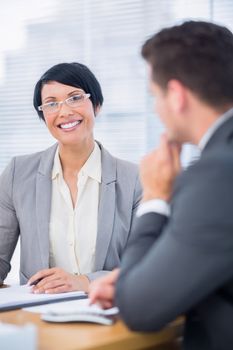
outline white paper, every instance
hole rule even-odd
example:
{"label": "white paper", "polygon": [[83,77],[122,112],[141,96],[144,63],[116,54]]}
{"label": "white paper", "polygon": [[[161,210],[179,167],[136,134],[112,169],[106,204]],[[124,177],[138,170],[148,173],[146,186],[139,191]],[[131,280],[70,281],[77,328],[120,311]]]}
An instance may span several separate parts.
{"label": "white paper", "polygon": [[57,303],[50,304],[24,308],[25,311],[35,312],[39,313],[48,314],[56,314],[69,315],[79,313],[79,314],[84,313],[92,313],[90,314],[96,313],[96,314],[105,316],[114,315],[118,314],[119,311],[117,307],[115,307],[108,309],[103,309],[97,304],[90,305],[90,301],[87,297],[87,299],[74,300],[70,301],[65,301]]}
{"label": "white paper", "polygon": [[48,322],[87,322],[96,323],[104,325],[111,325],[115,322],[116,318],[115,316],[119,313],[118,307],[114,307],[109,309],[103,309],[97,304],[90,305],[90,299],[83,299],[81,300],[76,300],[60,302],[47,305],[37,306],[29,308],[25,308],[24,310],[33,312],[37,312],[41,313],[41,319]]}
{"label": "white paper", "polygon": [[70,292],[66,293],[50,294],[35,294],[31,292],[32,287],[25,285],[21,286],[12,286],[8,288],[4,288],[0,289],[0,310],[6,308],[6,307],[10,307],[19,306],[25,304],[30,304],[28,305],[38,302],[45,303],[53,300],[60,299],[66,299],[70,297],[83,296],[87,295],[84,292],[80,291]]}

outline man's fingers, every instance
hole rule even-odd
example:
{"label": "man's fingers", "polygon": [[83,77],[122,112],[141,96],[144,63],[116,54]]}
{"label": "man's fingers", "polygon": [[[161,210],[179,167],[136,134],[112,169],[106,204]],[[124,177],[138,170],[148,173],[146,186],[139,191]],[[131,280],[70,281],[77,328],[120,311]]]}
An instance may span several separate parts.
{"label": "man's fingers", "polygon": [[111,285],[107,285],[103,286],[97,286],[91,290],[89,297],[90,299],[90,303],[92,304],[97,302],[106,307],[107,304],[111,304],[111,306],[114,298],[115,290],[115,288]]}
{"label": "man's fingers", "polygon": [[172,156],[171,154],[170,141],[168,140],[168,136],[166,134],[162,134],[160,138],[160,143],[158,151],[159,151],[158,154],[160,157],[161,158],[167,161],[170,161]]}
{"label": "man's fingers", "polygon": [[120,271],[119,268],[115,269],[104,277],[98,279],[90,284],[89,288],[89,292],[90,304],[93,304],[97,302],[101,304],[104,308],[110,307],[112,306],[115,294],[115,285]]}
{"label": "man's fingers", "polygon": [[108,301],[104,301],[106,300],[102,301],[103,302],[99,303],[102,307],[104,309],[108,309],[113,307],[113,302],[111,301],[112,302]]}
{"label": "man's fingers", "polygon": [[160,150],[161,150],[160,155],[165,159],[163,160],[168,160],[172,166],[175,174],[179,173],[181,169],[180,155],[181,151],[181,146],[178,142],[169,140],[168,136],[166,134],[162,134],[164,135],[161,135]]}
{"label": "man's fingers", "polygon": [[171,151],[173,162],[174,169],[176,174],[178,174],[181,170],[181,164],[180,157],[181,149],[181,145],[177,143],[172,143],[171,146]]}

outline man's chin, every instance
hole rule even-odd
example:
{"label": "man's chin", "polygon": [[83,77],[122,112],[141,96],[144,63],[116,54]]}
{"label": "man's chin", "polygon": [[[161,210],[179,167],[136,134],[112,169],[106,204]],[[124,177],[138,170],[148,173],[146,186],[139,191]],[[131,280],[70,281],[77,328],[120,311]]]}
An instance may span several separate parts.
{"label": "man's chin", "polygon": [[181,145],[185,143],[189,143],[191,142],[185,139],[185,138],[180,135],[177,134],[171,131],[167,130],[166,133],[167,133],[168,141],[173,143],[177,143]]}
{"label": "man's chin", "polygon": [[178,135],[177,135],[173,132],[169,130],[166,130],[167,137],[169,142],[179,142],[180,144],[180,141],[178,137]]}

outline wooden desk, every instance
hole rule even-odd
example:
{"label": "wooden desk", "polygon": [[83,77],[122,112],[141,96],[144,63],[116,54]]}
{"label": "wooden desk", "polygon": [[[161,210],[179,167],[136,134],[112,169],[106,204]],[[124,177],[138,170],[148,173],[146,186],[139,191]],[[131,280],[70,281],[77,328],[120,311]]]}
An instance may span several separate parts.
{"label": "wooden desk", "polygon": [[119,321],[114,326],[106,326],[80,323],[64,324],[47,323],[40,320],[40,315],[35,313],[28,312],[21,310],[14,310],[16,311],[0,312],[0,321],[20,325],[30,322],[34,323],[38,327],[39,341],[38,350],[127,350],[151,349],[162,350],[172,350],[179,349],[176,340],[181,333],[183,320],[180,318],[168,326],[162,331],[148,334],[144,333],[132,332],[127,329],[123,322]]}

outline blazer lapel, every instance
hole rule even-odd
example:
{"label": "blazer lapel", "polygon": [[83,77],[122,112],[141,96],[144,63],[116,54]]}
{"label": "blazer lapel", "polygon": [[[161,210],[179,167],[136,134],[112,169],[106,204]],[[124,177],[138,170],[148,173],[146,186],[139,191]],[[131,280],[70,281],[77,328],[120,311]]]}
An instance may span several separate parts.
{"label": "blazer lapel", "polygon": [[103,269],[104,264],[106,257],[112,234],[113,228],[115,209],[115,200],[116,192],[115,194],[116,176],[116,159],[113,157],[99,144],[101,151],[102,173],[102,178],[100,194],[99,210],[98,219],[98,226],[96,243],[95,264],[95,268],[97,271]]}
{"label": "blazer lapel", "polygon": [[49,223],[50,219],[51,199],[51,176],[53,164],[54,157],[57,146],[56,144],[44,152],[41,158],[36,180],[36,201],[37,229],[38,239],[41,257],[43,268],[49,268]]}

